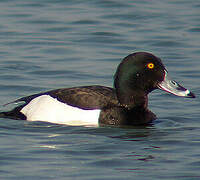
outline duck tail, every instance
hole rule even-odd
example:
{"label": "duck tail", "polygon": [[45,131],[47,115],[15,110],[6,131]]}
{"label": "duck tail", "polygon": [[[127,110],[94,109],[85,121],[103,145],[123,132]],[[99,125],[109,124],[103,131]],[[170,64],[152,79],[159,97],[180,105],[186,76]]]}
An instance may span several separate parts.
{"label": "duck tail", "polygon": [[7,116],[7,114],[6,116],[7,112],[0,112],[0,118],[6,118]]}
{"label": "duck tail", "polygon": [[11,110],[13,111],[4,112],[0,112],[0,118],[7,118],[17,120],[26,120],[26,117],[19,111]]}

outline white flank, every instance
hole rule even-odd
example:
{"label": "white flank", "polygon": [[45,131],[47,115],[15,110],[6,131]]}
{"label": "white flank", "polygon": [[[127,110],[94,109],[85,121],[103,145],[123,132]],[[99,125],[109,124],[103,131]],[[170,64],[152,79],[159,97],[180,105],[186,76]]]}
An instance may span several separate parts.
{"label": "white flank", "polygon": [[71,106],[61,102],[54,98],[48,95],[42,95],[32,100],[31,102],[21,109],[21,113],[22,113],[26,116],[28,121],[44,121],[53,123],[70,125],[75,126],[83,125],[84,126],[98,126],[98,120],[100,112],[100,110],[99,109],[93,110],[85,110],[74,107]]}

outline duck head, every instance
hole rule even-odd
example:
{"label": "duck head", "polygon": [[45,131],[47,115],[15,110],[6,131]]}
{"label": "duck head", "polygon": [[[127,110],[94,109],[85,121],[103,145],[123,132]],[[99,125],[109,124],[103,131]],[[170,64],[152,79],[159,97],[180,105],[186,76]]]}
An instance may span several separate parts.
{"label": "duck head", "polygon": [[169,79],[168,73],[160,58],[157,57],[150,53],[144,52],[138,52],[129,55],[122,60],[117,69],[114,79],[114,84],[119,102],[120,104],[129,108],[132,108],[136,106],[147,106],[147,94],[156,89],[160,89],[178,96],[194,98],[195,96],[193,93],[183,87],[173,80]]}

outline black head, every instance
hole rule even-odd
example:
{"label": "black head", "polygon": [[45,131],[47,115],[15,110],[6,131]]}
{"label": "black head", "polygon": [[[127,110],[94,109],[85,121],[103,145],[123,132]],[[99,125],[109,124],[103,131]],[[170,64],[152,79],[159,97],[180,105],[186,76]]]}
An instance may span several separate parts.
{"label": "black head", "polygon": [[[117,96],[119,100],[120,104],[130,107],[133,107],[139,105],[147,105],[147,95],[153,90],[159,88],[174,94],[176,94],[171,91],[165,89],[160,86],[166,79],[168,80],[166,77],[167,71],[159,58],[150,53],[144,52],[138,52],[129,55],[122,60],[117,69],[115,76],[114,85],[116,89]],[[179,88],[180,87],[176,87],[176,90]],[[184,89],[184,92],[186,92],[186,89]],[[169,80],[173,83],[174,81]],[[179,95],[181,94],[177,94],[175,95]]]}

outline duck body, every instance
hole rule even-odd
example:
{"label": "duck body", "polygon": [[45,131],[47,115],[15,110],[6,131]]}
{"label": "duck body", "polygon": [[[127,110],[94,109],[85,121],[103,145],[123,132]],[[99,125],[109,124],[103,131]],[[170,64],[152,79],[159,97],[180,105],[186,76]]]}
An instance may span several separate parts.
{"label": "duck body", "polygon": [[95,86],[86,86],[70,88],[58,89],[21,98],[12,103],[17,103],[24,102],[23,104],[17,107],[10,111],[1,113],[4,117],[8,117],[14,119],[18,119],[32,121],[45,121],[53,123],[72,125],[83,125],[90,126],[107,125],[124,126],[131,125],[146,124],[150,122],[155,119],[155,115],[145,107],[135,108],[128,109],[120,104],[117,98],[115,89],[109,87],[101,86],[93,85]]}
{"label": "duck body", "polygon": [[18,103],[23,102],[23,104],[19,105],[12,110],[7,112],[1,112],[0,117],[33,121],[45,121],[53,123],[72,125],[84,125],[88,126],[109,125],[121,126],[138,125],[144,125],[149,123],[156,119],[156,115],[148,109],[148,94],[155,89],[161,89],[181,97],[195,97],[193,93],[179,85],[178,83],[169,79],[167,71],[159,58],[149,53],[143,52],[137,52],[129,55],[122,60],[117,69],[114,79],[114,88],[96,85],[58,89],[32,95],[31,96],[23,97],[13,102],[14,103]]}

